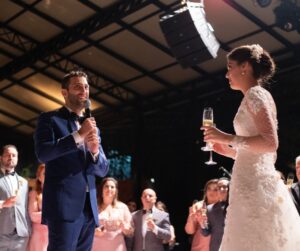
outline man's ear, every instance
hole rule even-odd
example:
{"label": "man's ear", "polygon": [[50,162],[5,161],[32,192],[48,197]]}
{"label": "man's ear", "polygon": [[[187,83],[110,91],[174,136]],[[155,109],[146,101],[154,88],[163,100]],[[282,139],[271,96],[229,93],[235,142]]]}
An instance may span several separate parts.
{"label": "man's ear", "polygon": [[61,92],[62,95],[65,99],[67,96],[67,89],[62,89]]}

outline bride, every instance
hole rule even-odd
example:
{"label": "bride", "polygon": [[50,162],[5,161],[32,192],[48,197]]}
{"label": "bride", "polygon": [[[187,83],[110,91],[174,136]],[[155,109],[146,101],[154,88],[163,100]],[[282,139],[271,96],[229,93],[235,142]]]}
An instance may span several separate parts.
{"label": "bride", "polygon": [[201,127],[204,131],[204,141],[213,143],[214,151],[222,155],[235,159],[232,176],[229,199],[223,239],[220,250],[225,251],[295,251],[300,249],[300,219],[286,187],[275,172],[274,163],[276,159],[276,152],[278,145],[276,107],[271,94],[260,85],[269,80],[275,72],[275,64],[270,55],[259,44],[237,47],[227,55],[227,65],[228,71],[226,76],[232,89],[241,91],[244,96],[234,120],[235,135],[228,134],[213,127]]}

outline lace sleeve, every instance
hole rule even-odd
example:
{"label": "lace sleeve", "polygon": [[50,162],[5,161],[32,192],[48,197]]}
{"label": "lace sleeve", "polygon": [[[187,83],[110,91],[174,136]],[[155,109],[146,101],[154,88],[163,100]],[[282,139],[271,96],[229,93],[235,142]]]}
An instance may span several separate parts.
{"label": "lace sleeve", "polygon": [[234,148],[241,148],[260,153],[265,152],[275,152],[278,146],[277,124],[276,113],[276,107],[273,99],[269,92],[261,87],[257,86],[257,87],[252,88],[247,92],[245,97],[246,105],[247,109],[252,117],[256,126],[259,135],[249,137],[235,136],[231,144]]}

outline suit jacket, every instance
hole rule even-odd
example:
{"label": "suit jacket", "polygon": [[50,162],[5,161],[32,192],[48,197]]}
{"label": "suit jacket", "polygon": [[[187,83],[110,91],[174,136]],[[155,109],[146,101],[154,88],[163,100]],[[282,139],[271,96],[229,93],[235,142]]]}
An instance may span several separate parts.
{"label": "suit jacket", "polygon": [[[45,179],[43,190],[42,213],[42,223],[46,224],[48,220],[56,220],[73,221],[78,218],[84,208],[86,195],[89,194],[90,198],[93,215],[97,226],[98,226],[98,215],[96,194],[95,181],[95,175],[101,177],[105,176],[108,171],[108,162],[101,146],[99,146],[99,158],[95,161],[90,153],[82,147],[77,146],[72,133],[77,130],[75,119],[71,115],[67,108],[63,107],[61,109],[46,113],[40,115],[34,137],[36,155],[41,162],[46,164]],[[99,137],[100,139],[100,132],[98,128]],[[87,193],[87,186],[89,192]]]}
{"label": "suit jacket", "polygon": [[291,192],[291,195],[294,203],[299,214],[300,216],[300,187],[299,182],[292,184],[290,192]]}
{"label": "suit jacket", "polygon": [[[17,174],[15,174],[19,187],[17,198],[17,202],[16,202],[15,206],[8,208],[2,208],[0,211],[0,235],[8,235],[14,232],[15,228],[16,229],[18,236],[25,237],[29,237],[31,230],[31,223],[28,212],[28,184],[27,180]],[[12,192],[10,188],[10,185],[2,172],[0,170],[0,200],[5,200],[11,196]]]}
{"label": "suit jacket", "polygon": [[210,251],[218,251],[220,247],[224,231],[225,221],[226,209],[227,203],[225,202],[220,202],[207,206],[208,227],[204,229],[201,229],[204,236],[206,236],[211,235],[210,244]]}
{"label": "suit jacket", "polygon": [[155,223],[158,228],[158,232],[157,235],[151,231],[147,231],[144,239],[142,232],[142,226],[143,210],[138,210],[132,214],[132,219],[134,227],[134,236],[127,241],[127,245],[128,251],[143,251],[141,250],[150,251],[163,251],[164,249],[162,241],[165,240],[170,240],[171,236],[170,227],[169,214],[158,209],[153,206],[153,219]]}

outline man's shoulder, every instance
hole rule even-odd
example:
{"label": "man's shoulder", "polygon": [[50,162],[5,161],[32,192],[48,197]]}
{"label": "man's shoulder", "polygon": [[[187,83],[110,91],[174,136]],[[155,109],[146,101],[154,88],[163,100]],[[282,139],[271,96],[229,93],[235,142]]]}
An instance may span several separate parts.
{"label": "man's shoulder", "polygon": [[297,181],[296,183],[294,183],[291,185],[291,189],[294,189],[299,188],[299,185]]}
{"label": "man's shoulder", "polygon": [[135,210],[132,214],[132,217],[136,217],[140,214],[142,210],[141,209],[136,211]]}
{"label": "man's shoulder", "polygon": [[39,117],[41,118],[39,119],[49,119],[53,117],[58,117],[62,116],[64,108],[63,110],[63,107],[60,108],[55,110],[54,110],[46,112],[42,112]]}

